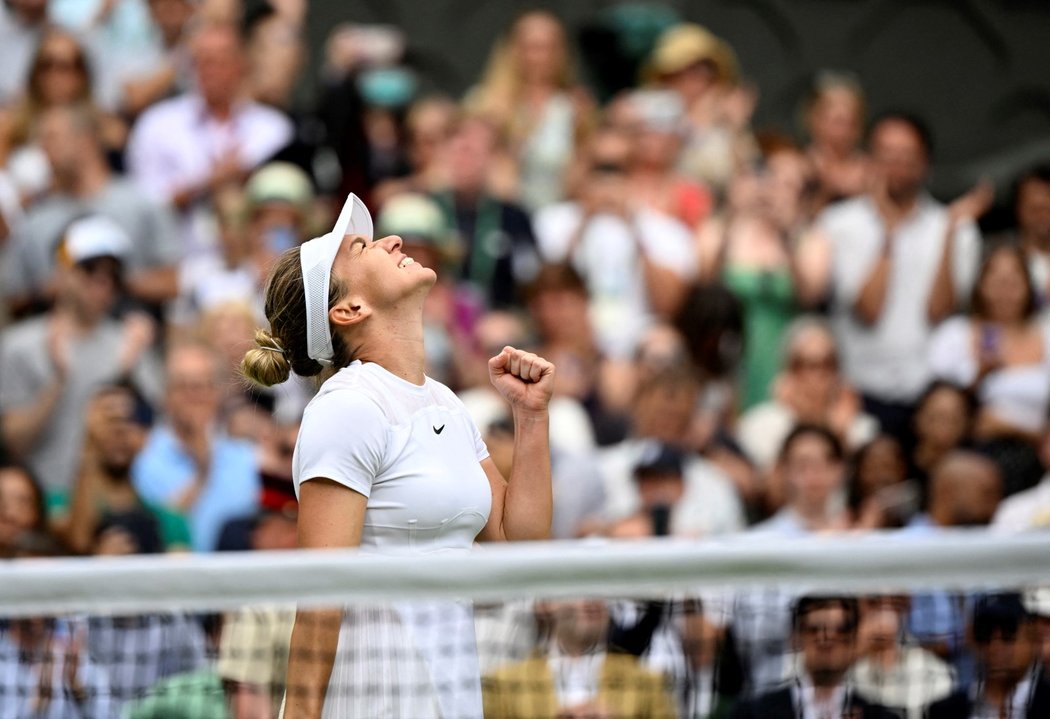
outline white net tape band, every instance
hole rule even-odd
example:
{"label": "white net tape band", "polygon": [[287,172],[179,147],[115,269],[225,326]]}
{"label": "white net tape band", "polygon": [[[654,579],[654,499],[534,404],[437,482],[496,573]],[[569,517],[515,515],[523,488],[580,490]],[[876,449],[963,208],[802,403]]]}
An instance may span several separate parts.
{"label": "white net tape band", "polygon": [[350,550],[149,556],[123,558],[30,560],[0,564],[0,615],[20,616],[74,612],[96,613],[145,612],[161,609],[216,610],[248,605],[296,602],[313,605],[367,603],[424,598],[469,598],[477,600],[500,600],[534,596],[639,596],[713,588],[775,585],[811,591],[871,592],[982,586],[1031,586],[1050,583],[1050,534],[1006,538],[977,531],[918,538],[886,534],[796,539],[746,537],[719,541],[559,542],[484,546],[469,554],[377,555]]}

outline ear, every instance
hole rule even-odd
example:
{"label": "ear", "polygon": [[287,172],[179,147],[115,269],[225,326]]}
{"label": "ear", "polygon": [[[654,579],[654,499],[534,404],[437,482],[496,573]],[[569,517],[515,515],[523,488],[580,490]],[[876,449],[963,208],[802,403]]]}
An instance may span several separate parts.
{"label": "ear", "polygon": [[348,296],[336,303],[329,311],[329,319],[335,326],[346,327],[356,325],[371,315],[372,311],[359,297]]}

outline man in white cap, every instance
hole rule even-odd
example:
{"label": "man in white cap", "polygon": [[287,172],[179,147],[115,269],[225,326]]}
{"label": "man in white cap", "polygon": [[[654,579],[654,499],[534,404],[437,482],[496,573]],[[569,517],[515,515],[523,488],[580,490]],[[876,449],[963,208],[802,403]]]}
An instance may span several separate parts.
{"label": "man in white cap", "polygon": [[54,307],[47,313],[12,326],[0,336],[0,433],[10,454],[28,465],[43,483],[53,510],[61,508],[66,502],[83,440],[83,415],[90,397],[100,385],[126,378],[134,382],[149,398],[159,397],[160,371],[149,350],[155,333],[152,322],[142,314],[130,314],[120,321],[111,317],[121,292],[123,261],[132,248],[129,238],[117,224],[102,216],[90,216],[71,223],[57,249],[56,298]]}

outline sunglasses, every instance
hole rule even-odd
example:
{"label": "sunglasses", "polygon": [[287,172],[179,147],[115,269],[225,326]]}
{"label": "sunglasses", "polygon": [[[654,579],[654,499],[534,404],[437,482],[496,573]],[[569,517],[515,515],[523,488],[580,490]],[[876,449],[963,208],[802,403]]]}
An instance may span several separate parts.
{"label": "sunglasses", "polygon": [[82,58],[79,57],[45,56],[38,61],[37,66],[38,70],[42,72],[55,71],[67,72],[78,71],[82,71],[84,66]]}

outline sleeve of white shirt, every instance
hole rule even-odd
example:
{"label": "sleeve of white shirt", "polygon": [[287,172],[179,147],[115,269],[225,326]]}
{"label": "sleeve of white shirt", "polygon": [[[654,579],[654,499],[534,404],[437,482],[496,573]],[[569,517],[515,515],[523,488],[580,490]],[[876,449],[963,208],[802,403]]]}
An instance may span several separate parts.
{"label": "sleeve of white shirt", "polygon": [[317,478],[327,478],[369,497],[373,482],[382,471],[386,449],[388,421],[380,407],[371,399],[351,391],[334,391],[316,398],[307,409],[300,429],[298,451],[298,484]]}
{"label": "sleeve of white shirt", "polygon": [[692,234],[684,224],[671,217],[652,212],[643,212],[638,214],[636,228],[641,234],[642,246],[648,258],[655,264],[670,270],[688,279],[694,276],[697,264]]}
{"label": "sleeve of white shirt", "polygon": [[842,216],[846,209],[839,207],[831,207],[820,214],[816,221],[816,227],[828,238],[832,248],[832,290],[838,303],[843,306],[850,307],[854,304],[870,271],[873,260],[866,252],[862,255],[856,242],[849,242],[850,231],[847,219]]}
{"label": "sleeve of white shirt", "polygon": [[930,340],[928,355],[928,364],[934,376],[960,386],[968,386],[973,382],[972,369],[972,351],[968,344],[969,338],[969,324],[965,318],[957,317],[945,321],[933,334]]}
{"label": "sleeve of white shirt", "polygon": [[553,263],[564,262],[567,258],[568,249],[570,240],[580,221],[579,211],[572,204],[565,203],[547,207],[536,212],[533,218],[533,227],[538,250],[543,261]]}
{"label": "sleeve of white shirt", "polygon": [[129,173],[148,195],[163,203],[170,203],[178,189],[177,185],[180,179],[177,175],[177,169],[164,157],[168,143],[158,141],[158,136],[163,134],[164,112],[168,110],[168,105],[162,104],[145,112],[134,126],[128,140],[126,155]]}
{"label": "sleeve of white shirt", "polygon": [[958,304],[965,306],[968,302],[977,274],[980,257],[980,250],[981,240],[979,231],[974,222],[968,222],[958,227],[955,233],[954,239],[952,275]]}

